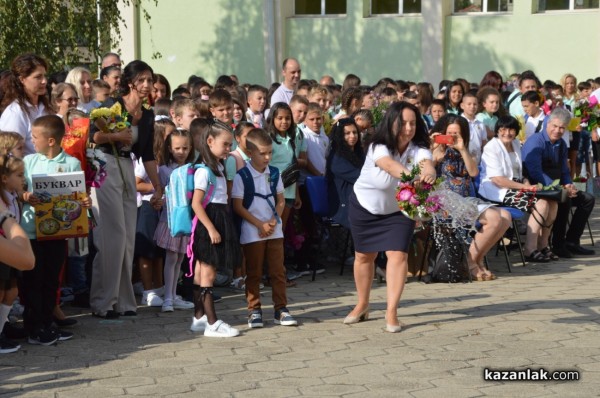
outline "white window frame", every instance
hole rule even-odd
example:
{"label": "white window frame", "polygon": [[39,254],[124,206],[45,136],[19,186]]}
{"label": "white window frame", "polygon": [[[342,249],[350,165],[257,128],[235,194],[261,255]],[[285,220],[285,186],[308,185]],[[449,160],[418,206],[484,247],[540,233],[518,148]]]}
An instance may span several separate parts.
{"label": "white window frame", "polygon": [[539,8],[539,0],[536,3],[537,8],[536,12],[539,13],[548,13],[563,12],[571,11],[580,12],[591,11],[600,9],[600,7],[596,8],[585,8],[577,9],[575,8],[575,4],[576,0],[569,0],[569,8],[567,9],[549,10],[545,10],[541,11]]}
{"label": "white window frame", "polygon": [[[329,16],[342,16],[347,15],[347,12],[343,14],[327,14],[325,13],[326,9],[326,1],[328,0],[322,0],[320,1],[321,5],[320,14],[297,14],[295,8],[295,0],[294,3],[294,16],[297,17],[302,17]],[[344,0],[346,1],[346,9],[348,5],[348,0]]]}
{"label": "white window frame", "polygon": [[423,13],[420,12],[418,13],[414,13],[404,14],[403,5],[404,0],[398,0],[398,13],[378,14],[374,14],[373,11],[373,0],[369,0],[369,16],[371,17],[388,16],[395,16],[399,15],[410,16],[419,16]]}
{"label": "white window frame", "polygon": [[[454,11],[455,9],[455,0],[453,0],[452,5],[452,14],[455,15],[470,15],[493,14],[512,14],[512,11],[488,11],[488,0],[482,0],[482,10],[480,11],[468,12],[464,12]],[[508,0],[509,4],[511,1],[514,5],[514,0]],[[569,1],[573,1],[575,0],[571,0]]]}

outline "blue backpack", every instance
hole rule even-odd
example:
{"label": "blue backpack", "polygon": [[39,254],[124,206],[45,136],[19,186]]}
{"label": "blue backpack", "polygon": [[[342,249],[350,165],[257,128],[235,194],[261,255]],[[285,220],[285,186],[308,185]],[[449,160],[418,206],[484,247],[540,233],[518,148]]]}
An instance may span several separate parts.
{"label": "blue backpack", "polygon": [[216,184],[216,177],[210,168],[203,164],[195,164],[189,163],[175,169],[171,174],[168,185],[165,191],[168,214],[167,220],[170,232],[172,237],[183,236],[188,236],[192,234],[195,224],[193,223],[194,213],[192,209],[191,204],[194,188],[194,176],[196,169],[203,168],[208,171],[209,183],[207,191],[202,201],[202,205],[205,209],[214,196]]}
{"label": "blue backpack", "polygon": [[[237,173],[242,179],[244,190],[244,195],[242,201],[243,208],[249,209],[255,197],[259,197],[265,200],[271,208],[278,223],[282,222],[276,211],[277,185],[280,177],[280,173],[278,168],[272,166],[268,166],[269,168],[270,188],[271,192],[266,195],[256,193],[253,177],[247,166],[240,169]],[[242,218],[236,215],[235,220],[238,227],[238,232],[241,232],[241,228]],[[268,199],[272,196],[272,201]]]}

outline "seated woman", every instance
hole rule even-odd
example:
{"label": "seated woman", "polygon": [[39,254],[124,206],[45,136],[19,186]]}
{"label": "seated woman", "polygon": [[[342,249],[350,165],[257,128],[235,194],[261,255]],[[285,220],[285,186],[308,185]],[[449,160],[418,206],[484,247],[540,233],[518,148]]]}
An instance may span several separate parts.
{"label": "seated woman", "polygon": [[329,154],[327,158],[327,170],[326,174],[328,183],[328,195],[329,207],[333,220],[347,229],[351,229],[348,218],[348,201],[353,189],[354,185],[360,174],[365,158],[362,147],[360,143],[360,134],[357,126],[354,120],[350,118],[344,118],[335,123],[330,134],[332,140]]}
{"label": "seated woman", "polygon": [[[464,118],[450,113],[441,117],[432,130],[434,139],[432,144],[433,160],[438,176],[445,178],[447,187],[453,191],[465,197],[470,197],[472,178],[478,175],[478,166],[468,150],[468,146],[470,134],[468,123]],[[474,236],[467,255],[467,261],[472,278],[477,281],[487,281],[497,278],[484,266],[484,256],[504,234],[511,224],[511,216],[507,211],[483,205],[478,220],[482,226]],[[454,137],[454,143],[446,145],[434,143],[436,135],[449,135]]]}
{"label": "seated woman", "polygon": [[495,128],[495,136],[484,148],[482,159],[482,173],[479,194],[487,200],[501,203],[506,206],[514,207],[525,212],[531,213],[527,226],[526,243],[524,249],[524,253],[528,261],[541,262],[547,262],[551,260],[558,260],[558,256],[551,251],[548,242],[551,231],[551,227],[556,217],[558,207],[557,202],[536,197],[531,188],[535,188],[522,176],[522,163],[520,143],[515,139],[520,127],[519,123],[513,116],[504,116],[499,118]]}

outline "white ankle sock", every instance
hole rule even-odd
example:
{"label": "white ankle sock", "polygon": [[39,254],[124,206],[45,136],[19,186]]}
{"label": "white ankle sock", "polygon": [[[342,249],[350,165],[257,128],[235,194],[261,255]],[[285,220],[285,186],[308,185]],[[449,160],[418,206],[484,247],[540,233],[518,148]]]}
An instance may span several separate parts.
{"label": "white ankle sock", "polygon": [[11,309],[11,306],[6,305],[4,304],[0,304],[0,332],[1,332],[5,324],[8,320],[8,316]]}

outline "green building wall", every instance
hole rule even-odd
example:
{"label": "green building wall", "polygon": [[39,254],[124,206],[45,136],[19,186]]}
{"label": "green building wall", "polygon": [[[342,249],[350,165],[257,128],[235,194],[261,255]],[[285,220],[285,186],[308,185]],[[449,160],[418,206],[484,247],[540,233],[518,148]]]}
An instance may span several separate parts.
{"label": "green building wall", "polygon": [[[451,0],[423,0],[423,7],[441,7],[439,21],[429,15],[368,17],[369,0],[347,0],[347,15],[339,17],[293,17],[293,0],[274,0],[276,38],[269,38],[264,12],[268,0],[159,0],[157,7],[151,0],[142,0],[151,16],[151,29],[139,16],[135,54],[150,63],[157,73],[163,73],[173,85],[186,81],[190,74],[198,74],[213,83],[220,74],[237,74],[241,82],[270,84],[268,70],[270,64],[279,76],[281,59],[291,56],[299,58],[305,78],[319,79],[323,74],[330,74],[340,83],[347,73],[358,74],[368,85],[385,76],[420,81],[425,79],[424,70],[432,63],[441,63],[439,75],[449,79],[460,77],[476,82],[489,70],[497,70],[504,76],[531,68],[543,79],[557,80],[567,71],[581,79],[600,75],[600,10],[564,12],[537,14],[533,12],[535,0],[514,1],[513,14],[450,15]],[[425,33],[443,32],[440,54],[422,54],[426,42]],[[150,59],[155,50],[163,54],[161,59]],[[270,59],[269,50],[275,53]]]}

